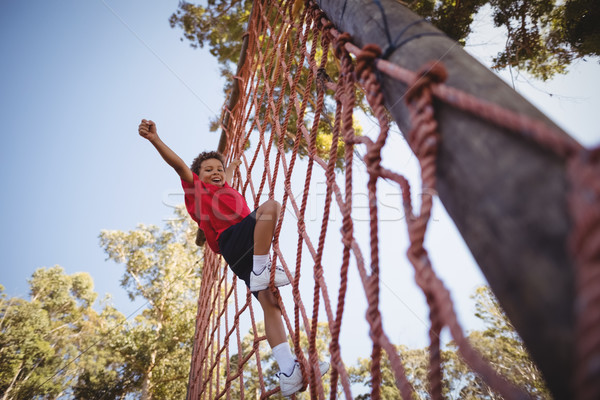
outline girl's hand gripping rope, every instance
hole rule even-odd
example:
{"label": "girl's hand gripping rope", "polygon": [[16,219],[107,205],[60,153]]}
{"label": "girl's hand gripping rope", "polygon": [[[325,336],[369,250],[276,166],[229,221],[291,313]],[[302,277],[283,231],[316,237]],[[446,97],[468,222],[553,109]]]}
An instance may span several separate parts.
{"label": "girl's hand gripping rope", "polygon": [[226,169],[226,181],[230,186],[232,183],[233,176],[234,174],[236,169],[241,165],[242,161],[238,159],[233,159]]}

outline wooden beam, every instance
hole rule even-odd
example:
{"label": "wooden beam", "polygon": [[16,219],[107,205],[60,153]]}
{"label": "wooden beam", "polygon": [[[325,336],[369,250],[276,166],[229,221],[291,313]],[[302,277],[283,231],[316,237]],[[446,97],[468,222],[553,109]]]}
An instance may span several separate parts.
{"label": "wooden beam", "polygon": [[[238,78],[233,80],[233,85],[226,108],[223,113],[221,122],[223,127],[220,137],[217,149],[218,153],[224,153],[227,145],[228,139],[227,135],[230,129],[230,113],[237,104],[240,94],[240,86]],[[236,70],[236,76],[239,76],[244,66],[246,60],[249,41],[248,27],[253,15],[255,7],[253,1],[249,16],[248,24],[246,30],[247,34],[243,36],[239,59]]]}
{"label": "wooden beam", "polygon": [[[556,400],[573,398],[571,387],[574,345],[574,262],[568,251],[568,239],[571,223],[566,201],[568,186],[563,160],[536,145],[467,113],[461,112],[439,101],[435,106],[442,140],[437,165],[437,189],[442,202],[455,223],[494,292],[543,374]],[[469,55],[456,43],[425,22],[417,23],[421,18],[395,0],[381,0],[386,15],[391,37],[395,38],[402,29],[414,22],[402,38],[409,38],[416,34],[438,33],[414,38],[392,53],[388,60],[404,68],[416,71],[428,61],[437,60],[443,62],[449,73],[447,85],[544,122],[566,135],[562,130],[490,71]],[[340,32],[348,32],[357,46],[374,43],[385,49],[388,43],[380,10],[372,0],[317,0],[318,4]],[[386,105],[403,133],[409,131],[409,116],[403,99],[407,86],[382,74]],[[451,268],[450,263],[437,268]]]}

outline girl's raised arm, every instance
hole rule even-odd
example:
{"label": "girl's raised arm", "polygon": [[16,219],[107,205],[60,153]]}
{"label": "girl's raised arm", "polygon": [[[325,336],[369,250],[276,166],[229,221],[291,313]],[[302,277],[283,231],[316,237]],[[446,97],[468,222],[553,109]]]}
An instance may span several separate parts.
{"label": "girl's raised arm", "polygon": [[181,179],[189,183],[193,183],[193,173],[184,161],[160,139],[157,133],[156,124],[152,121],[143,119],[140,124],[138,130],[139,134],[150,142],[156,149],[162,157],[177,173]]}

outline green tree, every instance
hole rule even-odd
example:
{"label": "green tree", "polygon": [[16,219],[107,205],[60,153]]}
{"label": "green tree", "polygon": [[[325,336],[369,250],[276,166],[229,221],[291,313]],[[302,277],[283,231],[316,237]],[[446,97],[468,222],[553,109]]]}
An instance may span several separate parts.
{"label": "green tree", "polygon": [[[312,72],[305,57],[295,45],[300,41],[304,26],[293,26],[288,31],[289,37],[276,53],[273,48],[274,43],[266,36],[259,46],[266,56],[265,65],[268,71],[272,65],[271,76],[282,60],[291,60],[289,75],[274,79],[267,86],[261,80],[255,92],[259,99],[272,88],[273,103],[280,104],[278,115],[270,108],[270,102],[263,101],[249,121],[256,130],[270,132],[276,120],[282,128],[283,138],[276,131],[275,146],[280,139],[286,152],[294,146],[299,124],[303,124],[310,130],[316,112],[319,92],[323,91],[325,104],[321,113],[315,150],[318,156],[325,160],[329,159],[332,137],[335,103],[332,93],[326,90],[323,83],[329,79],[338,80],[339,68],[331,50],[327,54],[328,61],[324,70],[320,70],[309,88],[309,97],[303,98]],[[178,9],[170,18],[170,26],[181,28],[185,39],[190,41],[192,48],[207,46],[220,63],[222,75],[226,78],[224,92],[228,95],[232,91],[233,78],[239,59],[244,31],[249,17],[252,5],[252,1],[235,1],[229,2],[209,0],[205,6],[181,1]],[[313,31],[309,31],[307,38],[308,48],[316,47],[315,63],[319,64],[324,50],[321,46],[321,38]],[[337,149],[336,168],[343,169],[344,146],[340,139]],[[281,27],[276,21],[279,14],[277,9],[271,9],[267,18],[273,21],[271,31],[278,32]],[[301,122],[295,106],[294,96],[306,104],[306,111]],[[307,156],[309,146],[305,139],[300,137],[299,157]],[[301,14],[304,1],[298,0],[290,12],[297,17]],[[220,118],[211,122],[210,131],[217,131],[221,126]],[[292,76],[297,80],[295,87],[298,92],[293,92],[288,81],[288,76]],[[360,129],[355,133],[360,134]]]}
{"label": "green tree", "polygon": [[446,33],[450,37],[463,45],[471,32],[471,26],[474,17],[481,7],[486,4],[489,0],[473,0],[451,1],[427,0],[414,0],[406,3],[411,10],[425,18],[439,29]]}
{"label": "green tree", "polygon": [[[100,327],[108,315],[118,316],[115,310],[106,306],[101,313],[96,312],[92,307],[97,295],[93,290],[93,282],[88,273],[65,274],[61,266],[37,269],[29,281],[31,297],[29,301],[18,298],[8,298],[3,293],[0,298],[0,390],[3,394],[2,400],[15,399],[35,399],[56,398],[73,395],[72,387],[78,380],[84,366],[92,367],[99,355],[95,345],[103,340]],[[104,355],[104,359],[112,359],[110,355]]]}
{"label": "green tree", "polygon": [[29,393],[33,396],[55,392],[54,388],[44,385],[37,390],[36,385],[48,379],[52,370],[57,367],[56,363],[52,362],[54,351],[49,340],[50,322],[47,313],[37,304],[18,298],[8,299],[3,292],[0,302],[0,314],[1,318],[0,333],[0,392],[4,393],[3,400],[20,398],[22,394]]}
{"label": "green tree", "polygon": [[[545,81],[558,73],[564,73],[573,60],[589,56],[597,56],[600,48],[600,25],[596,23],[600,13],[590,0],[574,0],[563,2],[540,0],[462,0],[458,1],[426,0],[401,2],[463,45],[471,33],[474,17],[483,6],[491,6],[493,24],[507,33],[506,45],[493,59],[493,69],[515,68]],[[310,128],[317,115],[316,105],[320,91],[324,90],[324,108],[321,112],[315,148],[317,155],[324,160],[330,159],[335,103],[332,92],[325,90],[319,79],[305,93],[312,71],[300,51],[290,54],[300,40],[303,24],[294,24],[286,31],[291,34],[275,52],[271,47],[275,44],[271,37],[281,30],[277,19],[284,13],[297,18],[306,6],[305,0],[295,0],[282,14],[276,7],[262,9],[270,27],[269,34],[260,35],[257,52],[265,54],[264,66],[268,72],[257,74],[258,83],[252,94],[261,100],[247,122],[252,129],[269,135],[273,126],[278,125],[283,128],[275,133],[274,147],[281,143],[287,152],[299,141],[298,155],[301,159],[309,153],[309,145],[303,137],[298,138],[299,126]],[[233,92],[236,67],[239,60],[244,32],[253,4],[252,0],[210,0],[201,3],[183,0],[169,19],[171,27],[181,29],[183,35],[181,40],[187,40],[194,48],[207,46],[221,66],[221,74],[226,78],[224,90],[227,98]],[[339,64],[332,51],[327,54],[328,61],[321,76],[337,82],[339,77]],[[316,62],[320,60],[323,50],[315,30],[308,31],[307,48],[317,48]],[[290,60],[288,76],[275,79],[274,72],[283,60]],[[336,165],[337,170],[343,170],[345,147],[341,138],[338,143]],[[226,116],[225,112],[211,121],[210,131],[220,130]],[[371,114],[361,90],[356,103],[367,115]],[[307,106],[301,122],[295,105],[297,100]],[[297,78],[297,92],[291,90],[287,77]],[[272,90],[272,102],[262,95]],[[418,31],[419,26],[411,27],[411,35]],[[260,79],[269,79],[268,85]],[[280,104],[273,110],[271,104]],[[247,149],[251,143],[243,143]]]}
{"label": "green tree", "polygon": [[595,0],[567,0],[556,7],[554,15],[556,21],[555,28],[559,33],[560,39],[569,45],[571,50],[576,53],[576,57],[596,56],[600,56],[600,30],[598,22],[600,19],[600,8]]}
{"label": "green tree", "polygon": [[[538,399],[547,399],[551,398],[539,371],[530,358],[521,340],[501,309],[488,286],[477,288],[474,298],[476,303],[476,316],[486,324],[485,330],[471,332],[468,336],[469,341],[496,370],[508,379]],[[501,397],[490,389],[479,376],[470,370],[460,357],[455,344],[451,341],[442,352],[443,386],[443,394],[447,397],[465,399],[500,399]],[[407,377],[419,398],[430,399],[427,375],[429,362],[427,349],[409,349],[403,345],[396,348],[402,358]],[[401,399],[386,353],[384,354],[382,364],[382,399]],[[359,359],[357,366],[350,368],[351,381],[370,387],[370,359]],[[368,399],[370,395],[361,395],[357,399]]]}
{"label": "green tree", "polygon": [[160,399],[181,398],[185,396],[195,323],[197,293],[199,288],[201,268],[199,251],[194,242],[196,224],[189,218],[184,208],[178,208],[173,220],[162,230],[154,226],[142,226],[130,232],[103,231],[100,236],[102,246],[111,260],[125,263],[125,273],[121,282],[132,300],[140,297],[146,301],[146,309],[132,321],[126,321],[125,317],[110,305],[104,304],[100,313],[92,307],[97,297],[91,277],[85,273],[67,275],[61,267],[37,269],[29,281],[31,292],[30,300],[6,297],[0,285],[0,390],[2,400],[71,398],[78,399],[121,399],[125,398]]}
{"label": "green tree", "polygon": [[593,0],[573,0],[561,2],[544,0],[464,0],[460,1],[414,0],[408,3],[410,8],[427,19],[452,38],[463,44],[470,33],[474,15],[483,5],[490,4],[492,11],[492,19],[495,26],[504,30],[507,36],[505,47],[493,59],[493,68],[498,70],[510,67],[527,72],[541,80],[547,80],[557,74],[564,73],[573,60],[600,55],[600,27],[597,23],[600,17],[600,11]]}
{"label": "green tree", "polygon": [[100,339],[91,344],[77,362],[80,372],[77,379],[72,388],[73,398],[78,400],[97,399],[122,399],[130,392],[135,391],[135,382],[130,371],[124,368],[125,362],[124,358],[119,351],[118,345],[128,333],[126,329],[126,318],[113,307],[106,305],[99,317],[93,331],[86,333],[92,337],[99,337]]}
{"label": "green tree", "polygon": [[[494,26],[504,29],[507,35],[506,47],[493,59],[495,69],[513,67],[530,73],[539,79],[546,80],[558,73],[564,73],[568,65],[575,59],[600,55],[600,10],[593,0],[569,0],[565,1],[541,0],[467,0],[453,1],[431,0],[414,0],[404,2],[407,6],[463,45],[470,32],[474,16],[483,5],[491,5]],[[170,19],[171,26],[181,28],[185,39],[189,40],[194,47],[208,46],[212,54],[216,55],[228,77],[239,56],[243,29],[248,18],[252,0],[209,0],[206,5],[198,5],[185,1],[180,2],[179,7]]]}
{"label": "green tree", "polygon": [[[136,229],[128,232],[118,231],[103,231],[100,235],[101,245],[110,260],[126,265],[121,284],[127,291],[131,299],[141,298],[147,301],[148,306],[133,322],[123,326],[112,342],[113,349],[123,357],[123,370],[127,379],[131,381],[134,394],[144,400],[181,398],[185,396],[194,335],[197,297],[200,283],[201,267],[199,249],[194,243],[197,225],[188,217],[184,207],[176,209],[176,218],[168,222],[165,229],[141,225]],[[105,378],[96,375],[98,382]]]}
{"label": "green tree", "polygon": [[[521,339],[501,308],[498,302],[488,286],[482,286],[477,289],[474,296],[476,311],[475,316],[482,320],[486,325],[486,329],[482,331],[472,331],[468,337],[472,344],[492,365],[497,371],[536,398],[541,399],[550,399],[551,396],[538,369],[532,361]],[[476,374],[470,373],[471,383],[460,391],[462,398],[483,398],[496,399],[500,397],[491,391]],[[454,365],[449,369],[457,372],[452,378],[456,380],[468,373],[468,368],[458,356],[453,359]],[[449,350],[456,354],[456,344],[450,343]]]}
{"label": "green tree", "polygon": [[526,71],[542,80],[547,80],[556,73],[563,73],[576,55],[562,39],[556,28],[561,23],[555,18],[561,14],[556,14],[554,3],[544,0],[533,1],[523,0],[492,0],[494,24],[498,27],[502,27],[506,30],[507,36],[506,47],[493,60],[495,69],[511,67]]}

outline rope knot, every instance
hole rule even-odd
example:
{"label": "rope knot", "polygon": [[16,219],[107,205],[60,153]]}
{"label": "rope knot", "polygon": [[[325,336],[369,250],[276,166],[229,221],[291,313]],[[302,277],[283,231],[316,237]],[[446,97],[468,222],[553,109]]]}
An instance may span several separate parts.
{"label": "rope knot", "polygon": [[371,145],[366,153],[364,157],[364,160],[367,166],[367,171],[372,174],[379,174],[381,161],[381,155],[379,150],[376,145]]}
{"label": "rope knot", "polygon": [[316,79],[316,86],[318,91],[325,91],[327,88],[327,83],[332,83],[333,81],[329,75],[327,73],[325,68],[320,68],[317,70]]}
{"label": "rope knot", "polygon": [[411,103],[421,96],[424,90],[434,84],[443,83],[447,78],[448,74],[446,69],[442,63],[438,61],[430,61],[421,67],[413,84],[409,88],[406,93],[406,102]]}
{"label": "rope knot", "polygon": [[316,4],[312,3],[311,2],[310,12],[313,19],[318,30],[322,30],[324,25],[323,24],[322,19],[325,18],[326,20],[326,15]]}
{"label": "rope knot", "polygon": [[327,20],[323,25],[323,30],[329,31],[330,29],[334,28],[334,24],[328,19]]}
{"label": "rope knot", "polygon": [[352,41],[352,37],[349,33],[345,32],[346,33],[340,34],[337,38],[336,43],[334,49],[334,53],[337,58],[340,59],[346,54],[347,54],[347,50],[345,48],[345,44]]}
{"label": "rope knot", "polygon": [[357,57],[356,64],[356,74],[359,80],[364,80],[363,78],[373,70],[375,61],[382,53],[381,49],[378,45],[374,44],[367,44],[361,50]]}
{"label": "rope knot", "polygon": [[[421,67],[413,83],[409,88],[405,96],[407,105],[410,112],[410,116],[412,127],[408,135],[408,142],[415,154],[418,158],[423,168],[431,168],[432,163],[431,160],[435,160],[436,155],[440,138],[438,131],[438,124],[434,117],[433,99],[431,87],[432,85],[444,82],[447,77],[447,73],[445,67],[439,62],[430,62]],[[423,184],[435,189],[435,179],[433,173],[430,180],[424,180]],[[423,172],[423,176],[431,174]]]}

